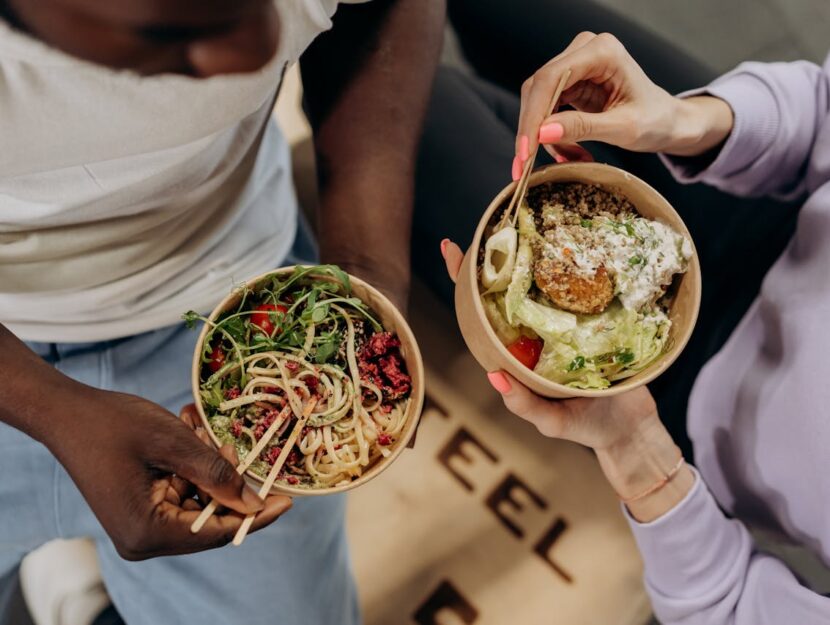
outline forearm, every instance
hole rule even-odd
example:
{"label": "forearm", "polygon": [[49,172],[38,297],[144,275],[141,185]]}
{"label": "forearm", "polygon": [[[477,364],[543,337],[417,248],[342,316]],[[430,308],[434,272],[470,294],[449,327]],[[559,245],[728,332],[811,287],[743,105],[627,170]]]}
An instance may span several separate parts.
{"label": "forearm", "polygon": [[303,79],[310,120],[313,126],[321,197],[319,219],[322,260],[339,263],[384,285],[399,284],[405,290],[409,274],[409,247],[416,154],[443,34],[444,0],[374,0],[366,5],[342,6],[335,17],[334,28],[316,42],[302,58]]}
{"label": "forearm", "polygon": [[[17,428],[40,442],[48,443],[56,431],[60,429],[63,414],[69,414],[68,398],[81,397],[89,388],[60,373],[41,359],[7,329],[0,324],[0,380],[0,421]],[[57,404],[66,409],[59,412],[53,409]]]}
{"label": "forearm", "polygon": [[[804,169],[815,150],[820,131],[830,111],[830,91],[828,87],[828,77],[823,68],[811,63],[800,61],[792,63],[745,63],[703,88],[687,94],[686,104],[680,106],[673,126],[687,129],[685,138],[679,142],[680,149],[664,149],[664,159],[675,177],[684,183],[705,182],[734,195],[755,197],[769,195],[788,200],[797,198],[808,190]],[[728,106],[732,115],[731,129],[724,137],[723,145],[705,158],[674,158],[701,154],[689,147],[703,131],[717,141],[716,128],[725,129],[726,112],[723,106]],[[719,113],[715,110],[718,105],[723,110]]]}

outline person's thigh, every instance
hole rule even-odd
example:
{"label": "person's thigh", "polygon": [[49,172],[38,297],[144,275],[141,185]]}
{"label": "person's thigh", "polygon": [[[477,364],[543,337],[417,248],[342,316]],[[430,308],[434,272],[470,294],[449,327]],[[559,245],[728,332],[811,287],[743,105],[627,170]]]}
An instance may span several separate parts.
{"label": "person's thigh", "polygon": [[[201,554],[161,558],[135,563],[122,560],[64,473],[59,512],[67,535],[90,535],[96,539],[103,577],[115,605],[129,625],[188,622],[305,625],[336,622],[348,625],[359,623],[354,587],[349,571],[348,554],[343,526],[345,499],[339,496],[296,499],[293,509],[273,525],[249,536],[241,547],[228,546]],[[156,402],[175,413],[193,398],[190,389],[190,364],[198,333],[181,325],[123,340],[96,354],[100,387],[139,395]],[[59,366],[72,377],[84,377],[90,369],[88,360],[77,372],[71,357],[62,359]]]}
{"label": "person's thigh", "polygon": [[[254,625],[313,625],[333,623],[355,625],[360,622],[356,591],[351,573],[344,526],[345,496],[296,498],[293,508],[273,525],[249,536],[241,547],[228,546],[194,555],[158,558],[142,562],[128,562],[120,558],[105,533],[67,474],[61,469],[57,472],[55,494],[63,536],[90,536],[96,540],[103,577],[115,605],[129,625],[189,622],[222,625],[239,622]],[[68,375],[101,388],[139,395],[158,403],[177,415],[182,406],[193,401],[190,385],[191,361],[199,330],[187,330],[183,324],[117,341],[96,350],[82,346],[58,346],[62,356],[56,366]],[[304,260],[315,253],[310,241],[297,240],[290,262]]]}
{"label": "person's thigh", "polygon": [[[60,531],[55,505],[55,484],[61,467],[46,448],[21,432],[0,422],[0,507],[0,580],[13,570],[27,553],[59,535]],[[0,603],[0,614],[4,607]]]}

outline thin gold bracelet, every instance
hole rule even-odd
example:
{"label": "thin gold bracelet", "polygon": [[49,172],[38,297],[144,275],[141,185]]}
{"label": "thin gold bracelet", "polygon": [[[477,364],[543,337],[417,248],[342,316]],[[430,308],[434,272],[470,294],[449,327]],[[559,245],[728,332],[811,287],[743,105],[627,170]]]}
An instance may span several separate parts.
{"label": "thin gold bracelet", "polygon": [[629,498],[624,498],[620,497],[620,501],[625,504],[627,504],[641,499],[659,490],[669,483],[677,474],[683,466],[685,461],[684,457],[681,454],[681,457],[673,468],[664,477],[642,492]]}

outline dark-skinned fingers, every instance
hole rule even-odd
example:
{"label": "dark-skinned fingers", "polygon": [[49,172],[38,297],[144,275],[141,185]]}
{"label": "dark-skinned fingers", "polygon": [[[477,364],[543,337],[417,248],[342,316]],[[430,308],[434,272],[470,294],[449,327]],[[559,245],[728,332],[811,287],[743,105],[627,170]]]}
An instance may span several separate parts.
{"label": "dark-skinned fingers", "polygon": [[188,511],[192,511],[194,510],[200,513],[203,508],[198,502],[193,499],[185,499],[181,504],[181,509]]}
{"label": "dark-skinned fingers", "polygon": [[191,403],[182,407],[179,414],[179,418],[189,427],[194,430],[198,427],[202,425],[201,419],[196,408],[195,404]]}
{"label": "dark-skinned fingers", "polygon": [[[136,561],[163,555],[175,555],[193,553],[224,546],[230,542],[246,516],[231,511],[211,516],[199,532],[194,535],[189,529],[201,512],[201,508],[175,506],[163,501],[154,511],[149,524],[130,532],[125,532],[116,541],[116,547],[120,555],[126,559]],[[254,532],[272,523],[292,506],[291,498],[280,496],[268,497],[264,504],[264,508],[256,517],[250,531]]]}
{"label": "dark-skinned fingers", "polygon": [[234,466],[238,466],[239,460],[235,447],[231,444],[226,444],[221,446],[218,450],[220,454]]}
{"label": "dark-skinned fingers", "polygon": [[253,490],[247,486],[242,476],[237,473],[235,466],[213,448],[206,445],[191,431],[182,424],[177,423],[178,428],[171,427],[162,443],[163,449],[154,450],[154,456],[164,468],[189,481],[220,503],[241,513],[245,514],[262,510],[263,502]]}
{"label": "dark-skinned fingers", "polygon": [[[177,528],[184,528],[188,536],[182,538],[184,548],[186,552],[199,551],[224,545],[230,543],[246,516],[233,511],[212,515],[198,533],[192,534],[189,528],[199,515],[200,511],[179,509],[169,511],[174,515]],[[273,523],[292,506],[292,501],[289,497],[281,496],[271,496],[266,498],[264,509],[257,513],[249,533],[255,532]],[[178,529],[175,534],[181,534]]]}
{"label": "dark-skinned fingers", "polygon": [[441,246],[441,252],[444,259],[449,277],[455,283],[465,254],[457,244],[448,239],[443,239]]}
{"label": "dark-skinned fingers", "polygon": [[[233,445],[227,444],[219,448],[219,454],[227,460],[235,467],[239,465],[238,457],[234,448]],[[201,488],[194,487],[199,500],[206,506],[212,499],[208,492]],[[208,437],[206,441],[202,436],[199,437],[211,447],[212,447],[212,443]],[[224,511],[226,508],[220,505],[217,509],[219,511]],[[206,438],[207,434],[202,430]],[[198,431],[196,435],[200,435]]]}

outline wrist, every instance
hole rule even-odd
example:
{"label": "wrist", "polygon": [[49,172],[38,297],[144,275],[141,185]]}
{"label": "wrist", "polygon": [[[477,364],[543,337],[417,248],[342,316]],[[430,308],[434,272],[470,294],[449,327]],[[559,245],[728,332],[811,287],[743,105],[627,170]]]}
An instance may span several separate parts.
{"label": "wrist", "polygon": [[646,420],[624,440],[610,447],[597,450],[597,456],[604,473],[621,500],[630,500],[626,504],[633,517],[642,522],[648,522],[660,517],[682,501],[693,485],[694,477],[688,466],[682,463],[678,466],[681,453],[655,413],[652,418]]}
{"label": "wrist", "polygon": [[686,98],[674,97],[672,138],[662,151],[670,155],[686,157],[700,156],[722,145],[731,132],[734,121],[732,109],[724,100],[711,96],[703,95]]}
{"label": "wrist", "polygon": [[366,254],[343,250],[321,250],[321,262],[328,264],[335,264],[348,273],[361,279],[380,291],[391,300],[400,310],[405,311],[407,305],[410,282],[410,269],[408,265],[396,264],[389,259],[383,260]]}
{"label": "wrist", "polygon": [[20,369],[17,375],[8,376],[5,392],[0,394],[2,398],[0,412],[0,420],[13,426],[44,445],[54,453],[56,449],[65,438],[68,430],[77,429],[80,425],[79,421],[86,415],[93,394],[100,391],[69,378],[45,363],[37,362],[33,366]]}

